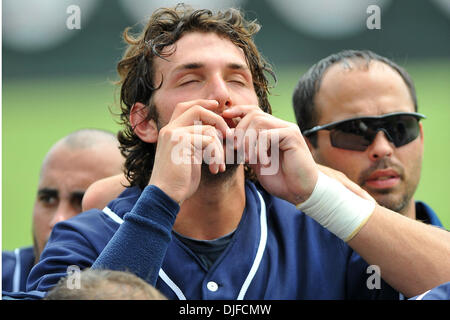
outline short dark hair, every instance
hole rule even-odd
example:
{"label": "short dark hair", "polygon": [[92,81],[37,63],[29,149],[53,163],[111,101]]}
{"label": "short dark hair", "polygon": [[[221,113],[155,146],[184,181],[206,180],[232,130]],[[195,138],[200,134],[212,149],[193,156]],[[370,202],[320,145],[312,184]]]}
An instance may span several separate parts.
{"label": "short dark hair", "polygon": [[[334,64],[340,62],[344,63],[349,69],[351,67],[348,61],[360,59],[366,62],[367,67],[372,60],[379,61],[386,64],[399,73],[407,86],[414,104],[415,111],[416,113],[418,108],[415,87],[412,79],[406,70],[387,58],[379,55],[369,50],[346,50],[330,55],[315,64],[300,78],[298,83],[294,90],[293,97],[293,106],[296,120],[302,132],[317,125],[318,115],[315,109],[315,97],[320,88],[321,82],[324,74],[327,69]],[[313,146],[317,148],[317,135],[313,134],[307,137]]]}
{"label": "short dark hair", "polygon": [[[260,30],[260,25],[255,21],[247,21],[241,12],[232,8],[222,12],[213,13],[209,10],[193,10],[190,6],[178,5],[173,8],[162,8],[154,12],[143,31],[135,37],[130,36],[128,27],[124,32],[124,39],[129,45],[117,68],[120,79],[118,83],[121,87],[120,95],[121,111],[120,119],[124,128],[118,135],[121,151],[125,158],[125,174],[131,186],[138,186],[142,189],[147,185],[153,168],[156,149],[156,144],[143,142],[135,133],[129,119],[131,109],[136,102],[144,103],[148,111],[147,120],[157,120],[156,106],[151,102],[153,94],[160,85],[153,84],[155,57],[166,58],[167,54],[163,54],[163,49],[173,44],[188,32],[213,32],[227,38],[234,44],[243,50],[253,78],[253,83],[260,107],[264,112],[271,113],[271,108],[268,98],[268,80],[265,75],[266,71],[276,80],[270,66],[260,54],[252,38]],[[246,176],[251,175],[246,166]],[[170,50],[169,55],[174,52]]]}

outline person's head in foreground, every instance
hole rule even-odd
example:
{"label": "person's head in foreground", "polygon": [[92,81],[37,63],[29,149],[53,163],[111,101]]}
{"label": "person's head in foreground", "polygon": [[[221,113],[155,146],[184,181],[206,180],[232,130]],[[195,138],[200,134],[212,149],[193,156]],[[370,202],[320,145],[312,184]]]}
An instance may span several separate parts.
{"label": "person's head in foreground", "polygon": [[74,273],[61,279],[55,287],[46,295],[45,300],[167,300],[167,298],[158,290],[137,276],[131,273],[123,271],[104,270],[98,269],[87,269]]}

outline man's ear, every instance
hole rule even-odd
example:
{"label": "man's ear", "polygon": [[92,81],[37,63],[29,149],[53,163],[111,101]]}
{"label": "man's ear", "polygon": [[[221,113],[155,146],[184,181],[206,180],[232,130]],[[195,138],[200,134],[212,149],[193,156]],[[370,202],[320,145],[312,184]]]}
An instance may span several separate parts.
{"label": "man's ear", "polygon": [[137,102],[132,107],[130,111],[130,123],[134,131],[139,138],[145,142],[152,143],[156,143],[158,136],[158,129],[155,120],[151,119],[152,120],[147,120],[148,112],[149,112],[148,107],[141,103]]}
{"label": "man's ear", "polygon": [[422,139],[422,144],[424,140],[424,134],[423,125],[420,121],[419,123],[420,137],[421,141]]}
{"label": "man's ear", "polygon": [[311,139],[306,138],[308,137],[303,136],[306,143],[308,147],[310,152],[313,153],[315,149],[310,140]]}
{"label": "man's ear", "polygon": [[420,143],[420,147],[422,151],[422,155],[423,155],[424,145],[424,132],[423,125],[420,121],[419,124],[419,135]]}
{"label": "man's ear", "polygon": [[304,138],[314,160],[315,161],[318,163],[320,162],[320,156],[317,138],[318,140],[317,133],[316,136],[312,138],[317,140],[315,141],[316,147],[313,144],[309,138],[305,137]]}

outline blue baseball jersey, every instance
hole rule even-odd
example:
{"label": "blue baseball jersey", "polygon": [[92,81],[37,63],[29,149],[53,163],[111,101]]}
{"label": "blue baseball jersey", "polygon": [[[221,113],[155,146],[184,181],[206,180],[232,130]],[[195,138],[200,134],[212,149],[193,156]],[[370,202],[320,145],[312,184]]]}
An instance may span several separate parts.
{"label": "blue baseball jersey", "polygon": [[419,201],[418,200],[415,204],[416,214],[416,220],[418,220],[431,225],[437,226],[441,228],[444,228],[442,223],[434,211],[428,205],[423,202]]}
{"label": "blue baseball jersey", "polygon": [[34,250],[32,246],[28,247],[18,248],[12,251],[2,251],[2,291],[14,292],[25,291],[26,289],[26,281],[29,274],[33,266],[35,261]]}
{"label": "blue baseball jersey", "polygon": [[75,265],[82,269],[89,267],[131,271],[155,286],[170,299],[398,299],[398,293],[381,280],[381,288],[373,288],[367,284],[370,275],[367,263],[344,242],[286,201],[273,196],[251,182],[246,181],[246,204],[241,220],[228,246],[210,268],[206,269],[197,256],[182,242],[176,237],[172,237],[172,227],[180,206],[155,186],[146,187],[143,191],[135,187],[126,190],[103,210],[91,210],[56,225],[38,264],[33,269],[28,279],[27,290],[48,291],[66,273],[68,266]]}
{"label": "blue baseball jersey", "polygon": [[429,290],[422,294],[414,297],[408,300],[450,300],[450,282],[446,282],[446,283],[440,285],[430,290]]}

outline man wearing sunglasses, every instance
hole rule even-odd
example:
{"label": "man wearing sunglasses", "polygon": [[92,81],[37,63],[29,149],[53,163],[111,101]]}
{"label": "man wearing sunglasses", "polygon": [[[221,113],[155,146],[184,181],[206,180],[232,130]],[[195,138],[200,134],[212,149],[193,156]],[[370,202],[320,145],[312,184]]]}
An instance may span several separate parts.
{"label": "man wearing sunglasses", "polygon": [[342,172],[368,192],[379,204],[413,219],[420,220],[433,225],[442,226],[436,214],[423,202],[415,202],[413,197],[420,179],[423,151],[423,128],[420,122],[425,116],[417,112],[417,100],[413,82],[407,72],[393,62],[370,51],[347,50],[329,56],[316,64],[300,79],[293,96],[293,101],[296,119],[316,162]]}

